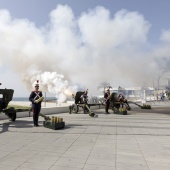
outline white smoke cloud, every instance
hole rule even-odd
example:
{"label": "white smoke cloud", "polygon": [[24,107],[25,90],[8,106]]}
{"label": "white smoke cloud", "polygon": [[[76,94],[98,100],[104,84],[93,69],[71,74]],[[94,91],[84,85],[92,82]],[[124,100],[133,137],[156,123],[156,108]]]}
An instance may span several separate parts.
{"label": "white smoke cloud", "polygon": [[67,80],[65,80],[63,75],[59,74],[56,73],[58,72],[46,72],[39,70],[36,66],[32,66],[30,67],[29,67],[25,76],[22,77],[24,77],[23,80],[26,84],[28,89],[33,89],[37,83],[37,79],[40,86],[40,90],[41,90],[44,92],[48,92],[55,95],[58,100],[59,103],[65,102],[68,97],[71,97],[72,94],[75,94],[78,89],[78,85],[70,86]]}
{"label": "white smoke cloud", "polygon": [[97,51],[105,49],[105,51],[110,50],[108,51],[115,50],[116,47],[121,46],[131,46],[138,45],[142,45],[139,43],[146,43],[148,30],[149,30],[150,24],[146,21],[144,20],[143,16],[139,14],[136,12],[129,12],[125,10],[120,11],[115,14],[114,18],[111,18],[109,11],[102,7],[98,7],[93,11],[88,12],[90,13],[85,13],[80,17],[79,21],[80,29],[82,33],[84,41],[91,46],[97,48]]}
{"label": "white smoke cloud", "polygon": [[[43,91],[47,91],[54,94],[63,101],[67,96],[67,92],[78,90],[78,86],[80,86],[91,91],[95,91],[100,83],[104,81],[110,82],[113,87],[135,85],[140,85],[144,78],[149,81],[154,71],[158,66],[156,58],[162,53],[168,54],[170,50],[160,47],[156,50],[154,49],[150,51],[147,50],[149,45],[147,38],[151,24],[138,12],[130,12],[124,9],[119,11],[112,17],[109,11],[103,7],[97,7],[94,9],[83,13],[77,18],[70,7],[66,5],[58,5],[57,8],[50,13],[50,22],[43,27],[37,28],[34,23],[26,19],[16,19],[12,18],[7,10],[0,10],[0,63],[8,65],[20,75],[28,89],[31,89],[34,82],[38,79],[41,83]],[[169,36],[169,32],[164,32],[162,36],[162,40],[167,40]]]}
{"label": "white smoke cloud", "polygon": [[166,43],[170,43],[170,30],[164,30],[163,29],[162,34],[160,38],[160,40],[161,40]]}

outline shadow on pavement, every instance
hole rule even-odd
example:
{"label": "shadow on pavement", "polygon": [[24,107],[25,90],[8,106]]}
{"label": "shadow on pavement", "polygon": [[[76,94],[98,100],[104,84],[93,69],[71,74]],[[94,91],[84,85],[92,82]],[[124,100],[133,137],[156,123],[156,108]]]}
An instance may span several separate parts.
{"label": "shadow on pavement", "polygon": [[21,120],[20,121],[10,122],[4,123],[0,125],[1,128],[2,126],[2,131],[0,131],[0,134],[8,131],[9,127],[12,128],[12,127],[19,128],[32,128],[33,127],[32,122],[33,121],[29,121]]}

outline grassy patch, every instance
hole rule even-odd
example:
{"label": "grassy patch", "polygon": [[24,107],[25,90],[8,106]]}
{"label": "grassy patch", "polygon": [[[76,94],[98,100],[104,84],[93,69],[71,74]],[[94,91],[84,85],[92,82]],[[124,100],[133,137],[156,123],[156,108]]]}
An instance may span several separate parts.
{"label": "grassy patch", "polygon": [[25,106],[13,105],[8,105],[6,109],[11,108],[9,107],[14,107],[14,109],[30,109],[32,107]]}

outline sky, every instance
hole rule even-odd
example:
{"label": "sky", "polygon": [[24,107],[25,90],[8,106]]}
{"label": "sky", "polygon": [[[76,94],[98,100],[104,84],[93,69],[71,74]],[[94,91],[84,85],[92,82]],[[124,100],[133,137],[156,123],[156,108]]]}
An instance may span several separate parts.
{"label": "sky", "polygon": [[109,82],[114,87],[119,87],[140,86],[145,83],[150,86],[157,83],[158,77],[165,72],[169,73],[170,55],[169,57],[170,35],[170,23],[168,20],[170,13],[169,7],[170,5],[170,0],[143,0],[139,1],[133,0],[35,0],[0,0],[0,60],[1,88],[9,88],[15,90],[14,97],[28,97],[37,79],[40,81],[42,91],[49,93],[63,100],[67,95],[80,89],[89,89],[89,91],[97,93],[96,89],[99,84],[105,81]]}

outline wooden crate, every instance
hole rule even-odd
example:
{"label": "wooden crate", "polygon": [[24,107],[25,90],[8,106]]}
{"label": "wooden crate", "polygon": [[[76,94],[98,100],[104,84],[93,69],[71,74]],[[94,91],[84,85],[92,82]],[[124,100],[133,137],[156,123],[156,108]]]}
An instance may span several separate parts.
{"label": "wooden crate", "polygon": [[114,110],[114,114],[116,114],[127,115],[127,110],[122,111],[118,110]]}
{"label": "wooden crate", "polygon": [[44,121],[43,124],[44,127],[55,130],[62,129],[65,127],[65,122],[56,122]]}

